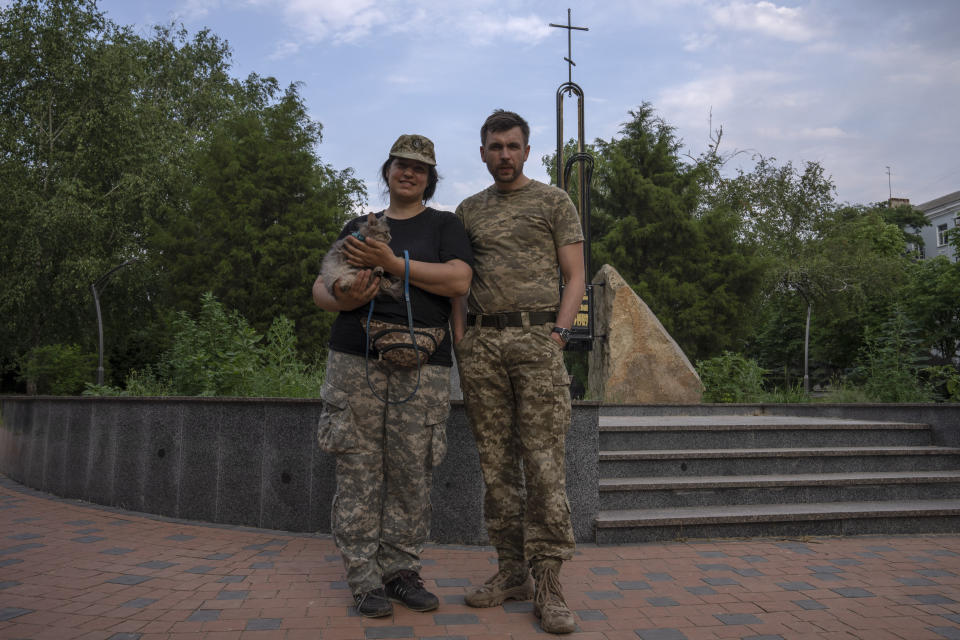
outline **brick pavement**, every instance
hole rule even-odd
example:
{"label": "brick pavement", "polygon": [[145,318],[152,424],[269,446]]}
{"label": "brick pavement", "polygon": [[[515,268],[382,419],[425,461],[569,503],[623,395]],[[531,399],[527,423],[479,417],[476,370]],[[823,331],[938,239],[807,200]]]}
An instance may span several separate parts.
{"label": "brick pavement", "polygon": [[[425,552],[424,580],[442,598],[439,611],[417,614],[397,606],[393,617],[371,620],[356,616],[337,552],[329,536],[314,536],[172,520],[60,499],[25,488],[0,475],[0,639],[63,640],[235,640],[361,640],[387,638],[429,638],[435,640],[520,640],[550,637],[539,628],[528,602],[477,610],[462,603],[467,587],[482,583],[496,568],[490,548],[431,545]],[[580,630],[568,637],[579,640],[838,639],[893,640],[960,639],[960,534],[831,538],[689,541],[623,546],[581,545],[575,558],[563,566],[562,579]]]}

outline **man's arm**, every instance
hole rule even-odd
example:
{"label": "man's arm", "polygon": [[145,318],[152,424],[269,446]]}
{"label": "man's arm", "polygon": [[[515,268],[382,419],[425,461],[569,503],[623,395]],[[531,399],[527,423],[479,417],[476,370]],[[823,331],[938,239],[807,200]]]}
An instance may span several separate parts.
{"label": "man's arm", "polygon": [[467,317],[467,295],[451,298],[451,310],[450,323],[452,331],[454,344],[459,343],[465,332]]}
{"label": "man's arm", "polygon": [[[585,269],[584,264],[583,241],[558,247],[557,253],[559,268],[565,284],[560,302],[557,317],[556,326],[569,329],[572,327],[585,291]],[[563,340],[556,334],[551,334],[551,338],[563,346]]]}

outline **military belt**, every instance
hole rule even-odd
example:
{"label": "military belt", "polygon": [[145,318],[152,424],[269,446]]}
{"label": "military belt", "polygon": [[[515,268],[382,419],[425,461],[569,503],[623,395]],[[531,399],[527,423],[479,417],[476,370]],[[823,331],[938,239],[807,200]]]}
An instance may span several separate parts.
{"label": "military belt", "polygon": [[529,325],[540,325],[556,321],[556,312],[550,311],[520,311],[514,312],[491,314],[468,314],[468,326],[474,326],[479,322],[480,326],[485,327],[494,327],[501,329],[508,327],[519,327],[524,325],[524,316],[527,317]]}

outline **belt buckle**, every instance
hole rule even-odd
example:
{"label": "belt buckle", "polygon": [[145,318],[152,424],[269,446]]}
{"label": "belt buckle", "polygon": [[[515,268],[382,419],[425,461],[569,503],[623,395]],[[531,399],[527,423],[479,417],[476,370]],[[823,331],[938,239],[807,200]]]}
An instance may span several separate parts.
{"label": "belt buckle", "polygon": [[494,316],[496,319],[496,328],[502,331],[507,325],[507,315],[501,313]]}

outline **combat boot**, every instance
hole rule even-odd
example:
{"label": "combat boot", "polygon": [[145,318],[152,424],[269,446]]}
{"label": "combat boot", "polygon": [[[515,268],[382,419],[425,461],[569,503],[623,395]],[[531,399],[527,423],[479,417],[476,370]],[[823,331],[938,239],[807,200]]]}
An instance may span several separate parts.
{"label": "combat boot", "polygon": [[534,599],[534,613],[539,618],[542,629],[548,633],[561,634],[570,633],[576,630],[576,624],[573,616],[564,599],[558,573],[559,568],[549,565],[535,570],[536,578],[536,591]]}
{"label": "combat boot", "polygon": [[512,572],[501,568],[498,572],[479,587],[467,593],[464,598],[466,604],[472,607],[481,608],[497,606],[510,599],[523,601],[532,598],[534,594],[534,588],[533,583],[526,569]]}

